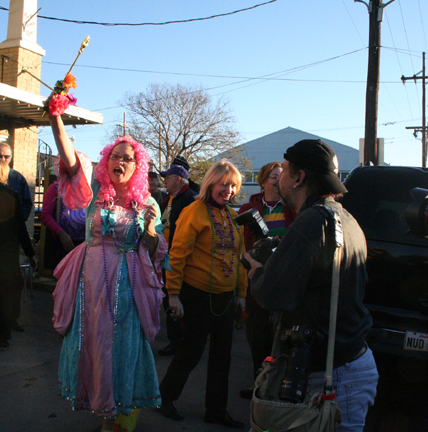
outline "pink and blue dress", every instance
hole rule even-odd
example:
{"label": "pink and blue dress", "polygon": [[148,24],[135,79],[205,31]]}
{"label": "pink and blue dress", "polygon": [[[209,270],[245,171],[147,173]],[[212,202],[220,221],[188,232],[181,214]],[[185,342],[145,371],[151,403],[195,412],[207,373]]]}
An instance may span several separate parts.
{"label": "pink and blue dress", "polygon": [[[54,275],[58,280],[54,294],[54,326],[64,337],[59,366],[60,387],[64,396],[71,400],[73,409],[88,409],[98,415],[109,418],[122,414],[129,414],[131,409],[159,406],[161,402],[154,359],[150,345],[160,328],[159,310],[163,295],[162,289],[161,263],[167,253],[167,243],[160,234],[156,252],[152,261],[142,237],[144,230],[144,210],[138,215],[132,210],[113,205],[109,207],[96,202],[100,184],[94,180],[91,185],[91,161],[77,152],[82,167],[73,178],[69,178],[64,168],[60,169],[60,193],[69,208],[86,208],[86,240],[67,255],[55,269]],[[156,222],[156,230],[161,233],[162,228],[160,218]],[[156,202],[153,198],[149,198],[148,205]]]}

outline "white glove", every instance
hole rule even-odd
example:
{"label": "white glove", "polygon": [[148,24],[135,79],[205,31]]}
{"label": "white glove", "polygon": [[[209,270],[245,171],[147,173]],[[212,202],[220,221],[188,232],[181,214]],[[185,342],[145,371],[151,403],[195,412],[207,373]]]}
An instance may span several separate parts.
{"label": "white glove", "polygon": [[242,312],[245,309],[246,305],[246,301],[245,297],[236,297],[235,301],[235,305],[236,309],[240,309]]}
{"label": "white glove", "polygon": [[176,318],[182,318],[184,315],[184,309],[182,304],[179,298],[179,295],[175,294],[176,295],[169,295],[169,307],[172,313],[171,317]]}

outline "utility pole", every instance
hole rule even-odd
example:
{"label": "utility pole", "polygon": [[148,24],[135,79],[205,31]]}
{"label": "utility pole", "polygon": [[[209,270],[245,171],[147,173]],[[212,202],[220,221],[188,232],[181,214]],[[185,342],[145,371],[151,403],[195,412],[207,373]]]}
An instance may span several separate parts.
{"label": "utility pole", "polygon": [[[427,158],[427,142],[426,135],[427,131],[426,120],[426,99],[425,95],[426,87],[426,79],[428,78],[425,74],[425,52],[423,52],[422,59],[422,71],[417,74],[415,74],[411,77],[406,77],[402,76],[401,79],[405,85],[405,81],[412,79],[416,82],[417,80],[422,79],[422,127],[406,127],[406,129],[414,129],[414,135],[417,139],[417,132],[422,132],[422,167],[426,168]],[[421,72],[423,76],[418,76]]]}
{"label": "utility pole", "polygon": [[383,9],[395,0],[391,0],[384,4],[379,0],[372,0],[368,3],[362,0],[355,0],[353,1],[363,3],[367,6],[370,17],[369,34],[368,61],[368,71],[367,76],[366,99],[365,129],[364,152],[364,165],[372,164],[377,165],[378,161],[379,153],[377,137],[378,103],[379,86],[380,64],[381,23],[383,18]]}
{"label": "utility pole", "polygon": [[127,133],[126,129],[131,129],[132,127],[127,125],[126,120],[126,112],[124,112],[124,120],[122,124],[117,124],[117,126],[123,127],[123,135],[124,137]]}

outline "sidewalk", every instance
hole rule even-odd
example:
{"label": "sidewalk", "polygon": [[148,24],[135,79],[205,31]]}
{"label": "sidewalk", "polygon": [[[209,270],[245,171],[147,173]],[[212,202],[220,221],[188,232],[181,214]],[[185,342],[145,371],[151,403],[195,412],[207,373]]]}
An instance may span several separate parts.
{"label": "sidewalk", "polygon": [[[35,289],[31,297],[29,290],[22,307],[20,322],[26,331],[22,333],[13,332],[9,350],[0,353],[0,432],[92,432],[100,423],[98,418],[86,411],[72,411],[69,402],[60,396],[57,371],[62,339],[54,330],[51,321],[53,305],[52,293]],[[150,409],[142,410],[137,427],[135,432],[161,432],[166,431],[211,432],[229,430],[223,426],[203,423],[207,356],[207,350],[201,361],[191,375],[181,397],[176,403],[176,407],[185,417],[183,421],[177,422],[166,418],[154,410]],[[250,351],[246,339],[244,329],[235,330],[230,377],[230,385],[228,410],[232,417],[245,423],[244,432],[249,430],[249,411],[250,401],[239,398],[239,390],[250,386],[252,377],[252,364]],[[167,344],[164,313],[162,315],[163,326],[152,347],[157,365],[159,380],[163,378],[171,358],[159,356],[156,351]]]}

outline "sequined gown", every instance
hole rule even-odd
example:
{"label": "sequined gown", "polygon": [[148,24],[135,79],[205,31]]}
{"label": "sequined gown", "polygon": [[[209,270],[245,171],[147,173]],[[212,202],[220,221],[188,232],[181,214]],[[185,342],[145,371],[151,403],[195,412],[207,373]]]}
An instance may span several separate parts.
{"label": "sequined gown", "polygon": [[[66,205],[70,207],[87,207],[86,240],[66,256],[55,269],[54,275],[58,280],[54,294],[54,326],[64,337],[59,366],[60,387],[63,395],[71,400],[73,409],[88,409],[100,416],[113,417],[119,414],[129,414],[132,408],[160,406],[160,398],[157,375],[150,345],[160,328],[159,307],[163,296],[160,264],[167,251],[167,244],[161,235],[153,263],[135,222],[144,230],[143,212],[137,217],[132,211],[115,206],[107,208],[95,203],[100,186],[96,181],[90,186],[90,160],[78,153],[82,168],[72,180],[60,169],[61,179],[60,191]],[[156,230],[161,231],[160,218],[156,223]],[[137,239],[137,252],[132,251]],[[149,204],[156,201],[150,197]]]}

